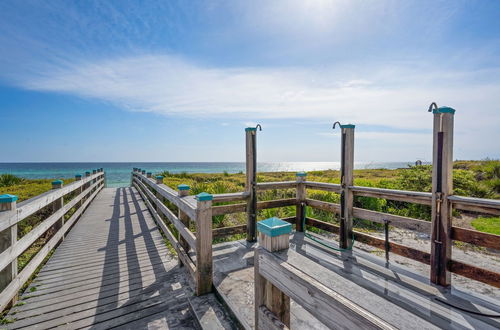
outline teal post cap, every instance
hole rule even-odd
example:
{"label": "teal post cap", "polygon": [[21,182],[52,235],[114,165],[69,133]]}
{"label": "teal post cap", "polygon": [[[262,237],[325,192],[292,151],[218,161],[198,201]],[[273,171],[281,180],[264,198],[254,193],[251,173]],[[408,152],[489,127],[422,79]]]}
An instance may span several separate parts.
{"label": "teal post cap", "polygon": [[52,181],[52,185],[60,185],[64,183],[62,180],[54,180],[56,181]]}
{"label": "teal post cap", "polygon": [[353,124],[343,124],[345,125],[340,125],[341,128],[355,128],[355,125]]}
{"label": "teal post cap", "polygon": [[302,171],[303,172],[297,172],[296,175],[298,177],[306,177],[307,175],[307,173]]}
{"label": "teal post cap", "polygon": [[18,197],[15,195],[7,194],[3,194],[1,195],[0,196],[0,203],[9,203],[14,202],[18,200]]}
{"label": "teal post cap", "polygon": [[76,174],[75,177],[80,178],[83,176],[80,174]]}
{"label": "teal post cap", "polygon": [[87,171],[84,173],[90,175],[90,173],[91,172]]}
{"label": "teal post cap", "polygon": [[178,190],[189,190],[190,188],[190,186],[185,184],[180,184],[177,186]]}
{"label": "teal post cap", "polygon": [[268,236],[273,237],[284,235],[291,233],[292,229],[292,225],[291,224],[280,219],[281,218],[273,217],[257,222],[257,230],[262,233]]}
{"label": "teal post cap", "polygon": [[436,109],[433,109],[433,113],[435,114],[440,113],[448,113],[455,114],[455,112],[456,110],[450,107],[444,106],[445,107],[440,107]]}
{"label": "teal post cap", "polygon": [[155,178],[159,180],[165,178],[162,176],[155,176],[157,177]]}
{"label": "teal post cap", "polygon": [[199,201],[209,201],[213,200],[213,195],[210,194],[205,192],[203,192],[196,195],[196,199]]}
{"label": "teal post cap", "polygon": [[255,127],[249,127],[245,128],[246,133],[248,131],[255,131],[258,129]]}

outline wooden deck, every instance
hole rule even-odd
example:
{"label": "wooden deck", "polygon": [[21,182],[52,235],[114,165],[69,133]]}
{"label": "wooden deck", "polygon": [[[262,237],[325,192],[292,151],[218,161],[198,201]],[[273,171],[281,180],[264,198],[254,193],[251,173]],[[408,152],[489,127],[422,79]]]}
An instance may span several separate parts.
{"label": "wooden deck", "polygon": [[[393,265],[386,266],[385,260],[364,252],[339,252],[328,249],[307,238],[301,233],[294,233],[290,239],[290,249],[275,254],[284,262],[307,274],[328,288],[343,296],[397,328],[406,329],[500,329],[500,320],[496,317],[486,317],[477,314],[500,315],[500,308],[497,301],[456,289],[445,290],[429,284],[429,280],[405,268]],[[214,245],[214,285],[220,295],[246,329],[254,329],[254,249],[256,245],[243,240]],[[291,320],[291,328],[300,329],[326,329],[326,327],[300,306],[292,300],[290,308]],[[337,243],[329,242],[332,246]]]}
{"label": "wooden deck", "polygon": [[161,328],[190,329],[198,327],[193,314],[190,310],[188,300],[192,293],[183,270],[178,267],[178,261],[168,250],[151,216],[137,191],[133,188],[106,188],[101,191],[63,242],[43,267],[36,278],[22,296],[18,305],[12,308],[8,316],[14,323],[6,324],[7,329],[30,328],[43,329],[57,327],[70,329],[91,328],[95,329],[124,328]]}

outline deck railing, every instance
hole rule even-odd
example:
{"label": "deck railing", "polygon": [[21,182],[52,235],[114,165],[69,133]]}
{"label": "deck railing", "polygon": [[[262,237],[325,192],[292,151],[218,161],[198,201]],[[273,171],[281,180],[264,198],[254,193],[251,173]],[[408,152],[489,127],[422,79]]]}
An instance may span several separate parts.
{"label": "deck railing", "polygon": [[[194,196],[188,195],[189,187],[181,184],[176,191],[162,183],[163,178],[159,176],[153,179],[151,173],[138,169],[134,169],[132,176],[133,185],[137,188],[145,201],[155,220],[163,233],[177,253],[181,265],[186,267],[195,285],[197,295],[209,293],[212,289],[212,195],[204,193]],[[191,220],[194,225],[194,233],[191,229]]]}
{"label": "deck railing", "polygon": [[[104,174],[103,169],[86,172],[85,178],[80,175],[75,176],[75,181],[65,186],[61,180],[52,181],[52,190],[17,204],[17,196],[9,195],[0,195],[0,312],[11,304],[16,302],[18,292],[43,262],[52,250],[63,240],[66,233],[75,223],[86,208],[104,185]],[[17,225],[22,221],[46,207],[51,207],[51,214],[18,240],[18,234]],[[18,258],[42,236],[50,229],[54,229],[54,233],[35,255],[31,259],[18,274]],[[68,194],[77,195],[65,203],[65,198]]]}

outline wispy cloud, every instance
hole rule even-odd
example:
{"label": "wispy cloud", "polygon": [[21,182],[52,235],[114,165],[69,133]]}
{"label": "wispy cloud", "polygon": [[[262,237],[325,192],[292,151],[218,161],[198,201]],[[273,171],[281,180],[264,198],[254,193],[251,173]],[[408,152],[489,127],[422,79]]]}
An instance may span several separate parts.
{"label": "wispy cloud", "polygon": [[[491,79],[492,70],[462,72],[431,70],[423,74],[421,68],[397,67],[376,68],[369,71],[351,73],[348,80],[342,78],[346,75],[334,70],[319,70],[299,68],[259,68],[255,67],[221,68],[198,65],[184,58],[170,55],[145,55],[90,62],[79,62],[57,67],[52,66],[41,69],[33,76],[28,75],[19,80],[18,84],[27,89],[65,93],[102,100],[132,111],[143,111],[173,116],[222,118],[229,115],[235,118],[300,118],[338,120],[360,124],[383,125],[401,128],[428,128],[428,122],[422,122],[422,114],[431,100],[456,107],[461,115],[470,120],[470,125],[474,125],[473,119],[481,115],[487,117],[499,112],[500,79]],[[500,70],[494,69],[499,75]]]}

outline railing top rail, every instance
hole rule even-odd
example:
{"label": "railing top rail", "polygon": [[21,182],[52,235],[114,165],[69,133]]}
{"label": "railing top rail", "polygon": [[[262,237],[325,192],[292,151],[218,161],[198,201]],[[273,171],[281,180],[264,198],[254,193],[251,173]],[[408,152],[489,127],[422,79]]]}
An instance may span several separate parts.
{"label": "railing top rail", "polygon": [[67,194],[72,192],[87,183],[104,175],[104,172],[99,172],[83,178],[81,180],[75,181],[59,189],[54,189],[41,194],[17,204],[15,210],[2,212],[0,214],[0,231],[4,230],[31,215]]}
{"label": "railing top rail", "polygon": [[250,193],[246,192],[237,192],[235,193],[213,194],[213,202],[228,202],[244,200],[248,198]]}
{"label": "railing top rail", "polygon": [[449,200],[453,203],[457,203],[473,205],[479,205],[488,207],[498,209],[500,210],[500,200],[489,199],[470,197],[469,197],[453,195],[448,197]]}
{"label": "railing top rail", "polygon": [[182,198],[178,196],[178,192],[164,184],[157,184],[153,178],[149,178],[141,173],[137,172],[133,172],[133,175],[143,179],[143,182],[147,183],[151,188],[157,192],[162,196],[182,210],[187,215],[192,219],[196,218],[195,217],[196,206],[191,201],[185,200],[188,196]]}

